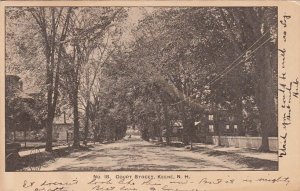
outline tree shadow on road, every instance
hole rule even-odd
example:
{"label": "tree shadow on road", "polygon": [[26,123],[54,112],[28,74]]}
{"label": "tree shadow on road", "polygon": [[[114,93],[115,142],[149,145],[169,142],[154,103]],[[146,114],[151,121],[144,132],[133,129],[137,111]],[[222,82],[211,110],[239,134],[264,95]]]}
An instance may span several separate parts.
{"label": "tree shadow on road", "polygon": [[278,171],[278,161],[274,161],[270,160],[255,158],[256,157],[243,156],[239,154],[223,151],[210,151],[205,153],[209,155],[207,156],[213,156],[217,157],[224,156],[227,160],[231,160],[234,161],[239,164],[243,164],[248,166],[250,168],[256,170],[257,170]]}

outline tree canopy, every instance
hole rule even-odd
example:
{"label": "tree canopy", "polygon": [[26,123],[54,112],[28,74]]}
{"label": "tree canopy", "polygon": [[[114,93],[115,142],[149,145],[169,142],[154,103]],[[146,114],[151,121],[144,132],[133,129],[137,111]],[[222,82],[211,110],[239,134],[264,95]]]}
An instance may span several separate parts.
{"label": "tree canopy", "polygon": [[[73,111],[75,139],[74,147],[79,145],[79,127],[84,127],[86,141],[90,135],[96,140],[116,140],[123,137],[128,126],[139,128],[144,139],[161,137],[165,128],[168,143],[173,124],[177,121],[182,122],[183,128],[182,134],[184,144],[192,143],[195,138],[195,122],[200,120],[205,113],[226,110],[237,118],[240,128],[238,134],[243,135],[252,132],[254,128],[263,138],[261,150],[268,150],[268,136],[276,136],[277,64],[276,52],[277,42],[277,9],[272,7],[247,7],[243,8],[217,7],[170,7],[166,8],[100,7],[90,8],[78,7],[48,8],[33,7],[29,8],[8,8],[7,44],[8,48],[7,59],[7,67],[16,72],[32,71],[34,75],[30,77],[40,84],[47,96],[47,127],[50,133],[57,106],[66,99]],[[135,24],[129,27],[130,16],[132,12],[139,13],[139,18]],[[21,27],[17,31],[13,30],[17,25]],[[80,125],[80,117],[85,122]],[[258,122],[262,125],[252,125]],[[50,135],[48,141],[52,140]]]}

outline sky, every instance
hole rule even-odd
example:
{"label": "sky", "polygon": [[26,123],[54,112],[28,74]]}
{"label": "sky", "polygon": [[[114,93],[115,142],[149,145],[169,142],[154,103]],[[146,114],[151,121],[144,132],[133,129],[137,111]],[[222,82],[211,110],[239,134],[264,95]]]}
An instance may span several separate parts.
{"label": "sky", "polygon": [[151,14],[154,10],[156,8],[150,7],[130,7],[128,13],[128,17],[124,23],[123,26],[124,31],[123,38],[122,40],[126,42],[131,40],[132,38],[131,30],[136,26],[137,26],[138,22],[144,18],[147,14]]}

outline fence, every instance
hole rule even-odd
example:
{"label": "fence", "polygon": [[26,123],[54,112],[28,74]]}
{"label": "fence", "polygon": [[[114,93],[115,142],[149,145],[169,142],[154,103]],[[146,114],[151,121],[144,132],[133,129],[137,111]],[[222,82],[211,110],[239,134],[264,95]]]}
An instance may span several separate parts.
{"label": "fence", "polygon": [[[246,148],[257,149],[261,146],[262,138],[260,137],[253,137],[235,136],[220,136],[221,146],[231,147]],[[269,137],[269,147],[271,151],[278,151],[278,138],[276,137]],[[218,136],[212,136],[212,144],[218,145],[219,140]]]}

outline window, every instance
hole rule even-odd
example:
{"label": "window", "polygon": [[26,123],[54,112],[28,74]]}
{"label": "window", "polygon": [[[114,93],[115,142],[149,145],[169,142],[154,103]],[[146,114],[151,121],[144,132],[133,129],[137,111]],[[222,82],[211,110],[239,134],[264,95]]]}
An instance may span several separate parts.
{"label": "window", "polygon": [[238,127],[237,125],[234,125],[234,126],[235,131]]}
{"label": "window", "polygon": [[214,132],[214,126],[213,125],[209,125],[209,132]]}
{"label": "window", "polygon": [[210,115],[208,116],[210,121],[213,121],[213,115]]}
{"label": "window", "polygon": [[226,130],[229,130],[230,128],[230,126],[228,125],[226,125]]}

